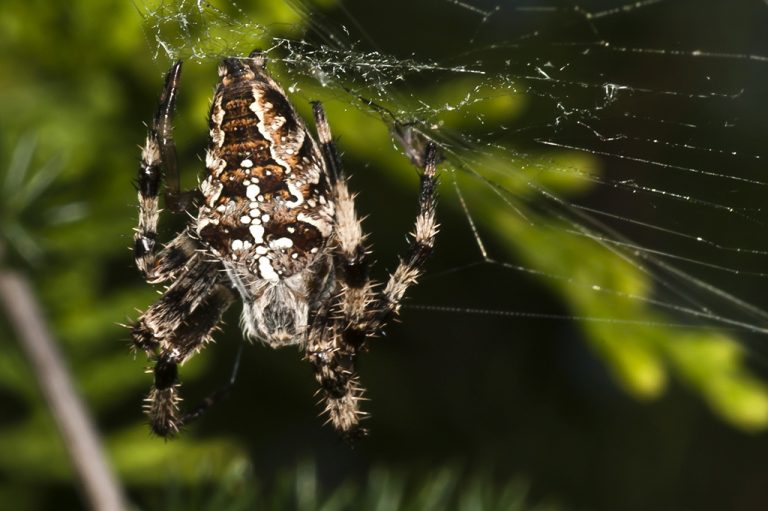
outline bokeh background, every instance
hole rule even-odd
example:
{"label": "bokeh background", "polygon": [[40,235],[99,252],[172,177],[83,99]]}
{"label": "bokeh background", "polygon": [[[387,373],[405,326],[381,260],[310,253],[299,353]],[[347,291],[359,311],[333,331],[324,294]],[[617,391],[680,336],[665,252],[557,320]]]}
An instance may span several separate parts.
{"label": "bokeh background", "polygon": [[[271,44],[270,37],[303,38],[315,49],[348,24],[356,53],[376,50],[399,57],[479,66],[493,76],[515,63],[532,67],[567,58],[555,44],[484,53],[490,43],[538,29],[548,42],[587,40],[590,31],[570,2],[553,3],[556,12],[532,17],[493,2],[471,4],[497,15],[480,24],[474,12],[451,2],[238,2],[214,11],[193,2],[165,2],[5,0],[0,8],[0,266],[29,280],[78,389],[101,432],[108,458],[136,509],[662,509],[764,509],[768,507],[768,395],[762,336],[729,331],[687,318],[684,327],[640,300],[599,299],[576,288],[483,262],[453,186],[456,175],[487,248],[499,260],[556,274],[587,272],[588,278],[627,293],[658,294],[635,265],[622,263],[607,251],[568,237],[566,227],[523,181],[533,179],[564,197],[577,197],[605,209],[623,201],[621,194],[557,172],[548,177],[542,161],[623,180],[657,168],[580,153],[542,149],[530,131],[494,133],[487,123],[553,129],[552,95],[532,82],[429,119],[447,132],[475,134],[478,138],[442,139],[450,152],[445,163],[440,214],[444,227],[426,279],[409,297],[410,306],[361,360],[362,379],[368,389],[371,437],[350,450],[318,417],[312,371],[298,352],[246,345],[236,386],[229,398],[172,442],[149,436],[140,403],[151,382],[144,358],[131,356],[125,327],[158,296],[133,267],[129,248],[136,215],[134,179],[139,154],[169,60],[155,38],[159,33],[185,58],[204,32],[198,13],[220,12],[205,29],[226,36],[185,67],[175,133],[186,186],[194,186],[206,138],[205,115],[215,78],[216,55]],[[393,144],[386,124],[340,87],[356,86],[396,112],[418,111],[418,103],[457,102],[473,85],[471,75],[405,75],[404,85],[388,84],[383,97],[356,67],[319,79],[283,48],[276,49],[273,68],[279,80],[295,89],[294,103],[309,118],[308,100],[324,100],[371,237],[379,276],[392,267],[414,215],[417,174]],[[0,314],[0,507],[11,509],[82,509],[85,505],[63,441],[5,311]],[[648,117],[699,119],[698,145],[761,151],[766,107],[764,58],[728,61],[651,57],[637,62],[615,55],[578,62],[579,80],[649,80],[659,90],[686,90],[690,80],[711,74],[717,90],[744,91],[738,103],[694,100],[682,94],[646,107]],[[766,56],[765,4],[755,1],[734,6],[667,1],[658,9],[639,9],[600,26],[602,37],[631,47],[686,48]],[[182,368],[183,392],[191,404],[228,380],[241,338],[234,306],[214,344]],[[640,219],[650,209],[660,217],[687,218],[686,230],[705,223],[708,234],[753,240],[762,235],[759,222],[733,227],[732,219],[709,209],[658,197],[647,204],[633,201],[625,215]],[[758,287],[715,272],[702,278],[760,307],[767,306]],[[514,199],[502,201],[457,164],[470,160]],[[677,185],[691,187],[696,197],[707,198],[721,186],[696,175],[677,178]],[[467,308],[547,313],[550,319],[468,313]],[[737,133],[725,142],[706,120],[735,122]],[[757,186],[734,187],[755,210],[764,202]],[[576,7],[595,12],[624,5],[620,2],[582,2]],[[167,240],[186,219],[167,217],[160,230]],[[635,325],[580,321],[576,316],[637,320]],[[757,180],[765,165],[740,165],[740,175]],[[669,161],[668,147],[642,153],[652,160]],[[678,162],[696,169],[717,154]],[[671,187],[669,172],[645,177]],[[682,256],[691,248],[670,243],[664,248]],[[567,95],[577,103],[580,87],[566,84]],[[429,303],[457,308],[453,311],[418,308]],[[522,180],[516,170],[528,165],[536,171]],[[509,205],[528,208],[526,222]],[[648,134],[671,140],[674,132]]]}

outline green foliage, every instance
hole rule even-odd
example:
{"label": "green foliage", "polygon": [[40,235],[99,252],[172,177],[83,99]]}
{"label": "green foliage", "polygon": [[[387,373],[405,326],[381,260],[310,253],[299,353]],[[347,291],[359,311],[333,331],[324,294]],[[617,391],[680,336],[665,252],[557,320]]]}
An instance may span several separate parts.
{"label": "green foliage", "polygon": [[351,511],[361,509],[376,511],[552,511],[560,508],[550,501],[532,505],[526,482],[514,480],[499,484],[491,474],[466,476],[457,467],[449,466],[436,469],[426,477],[386,468],[375,468],[370,471],[366,480],[361,482],[345,481],[329,491],[324,489],[315,464],[305,461],[290,470],[278,473],[269,488],[257,478],[246,461],[238,460],[230,464],[207,484],[203,484],[191,489],[172,481],[163,497],[145,507],[148,510],[168,510],[211,511],[225,509],[232,511],[258,509],[308,511]]}
{"label": "green foliage", "polygon": [[42,250],[37,240],[27,229],[27,225],[49,225],[53,222],[60,223],[74,220],[83,215],[82,207],[75,203],[44,209],[35,207],[41,196],[53,183],[61,169],[60,163],[53,159],[46,162],[33,173],[30,169],[35,152],[36,140],[31,136],[25,136],[16,145],[4,174],[5,179],[0,190],[0,220],[3,226],[0,242],[0,246],[10,247],[13,252],[30,264],[36,264],[40,262]]}
{"label": "green foliage", "polygon": [[[563,298],[576,318],[581,318],[586,337],[610,368],[616,379],[627,392],[640,399],[658,398],[666,386],[668,373],[674,374],[702,396],[718,414],[738,427],[748,430],[764,430],[768,425],[768,386],[750,373],[743,347],[736,337],[695,327],[672,325],[674,319],[654,308],[653,282],[640,266],[621,257],[607,245],[596,243],[587,227],[577,228],[557,218],[547,218],[525,209],[521,198],[537,190],[554,191],[559,194],[567,194],[584,189],[583,176],[589,174],[590,164],[579,155],[570,157],[561,155],[550,159],[552,171],[518,172],[505,180],[503,172],[493,172],[502,162],[501,158],[491,156],[482,169],[489,169],[487,177],[509,194],[505,197],[516,205],[520,214],[510,216],[508,203],[477,200],[471,203],[483,205],[474,211],[480,221],[493,226],[501,241],[523,261],[524,265],[540,273],[548,284]],[[489,193],[483,182],[462,177],[461,182],[468,196]],[[560,169],[572,167],[580,170],[569,178]]]}

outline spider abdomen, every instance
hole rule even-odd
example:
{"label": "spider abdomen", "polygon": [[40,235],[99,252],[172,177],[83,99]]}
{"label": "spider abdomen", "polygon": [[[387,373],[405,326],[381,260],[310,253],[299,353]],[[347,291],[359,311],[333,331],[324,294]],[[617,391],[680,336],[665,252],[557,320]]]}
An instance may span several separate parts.
{"label": "spider abdomen", "polygon": [[244,302],[243,325],[248,337],[262,340],[271,345],[298,344],[307,328],[308,306],[318,292],[312,288],[318,262],[322,259],[333,230],[334,207],[324,161],[316,143],[278,84],[265,72],[261,55],[246,59],[225,59],[219,71],[221,79],[214,96],[209,120],[210,140],[206,161],[207,175],[201,185],[204,200],[198,215],[197,231],[202,240],[221,261]]}
{"label": "spider abdomen", "polygon": [[249,273],[273,282],[299,272],[310,264],[325,248],[333,227],[334,206],[322,157],[315,142],[279,86],[264,70],[262,58],[226,59],[220,68],[221,79],[213,99],[210,117],[210,141],[206,162],[208,173],[201,185],[204,201],[198,215],[197,232],[215,255]]}

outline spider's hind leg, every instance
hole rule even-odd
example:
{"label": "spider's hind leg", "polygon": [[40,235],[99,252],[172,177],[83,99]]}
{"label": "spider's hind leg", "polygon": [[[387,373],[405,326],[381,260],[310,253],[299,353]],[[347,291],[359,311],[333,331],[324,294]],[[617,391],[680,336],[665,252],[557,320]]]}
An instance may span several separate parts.
{"label": "spider's hind leg", "polygon": [[321,401],[324,405],[328,420],[345,439],[351,441],[367,435],[367,430],[360,425],[360,421],[368,415],[360,410],[359,401],[364,400],[362,387],[355,369],[357,350],[347,345],[339,346],[335,340],[340,338],[335,329],[320,325],[327,323],[327,320],[317,322],[318,326],[311,328],[306,349],[306,357],[313,366],[315,377],[320,386]]}
{"label": "spider's hind leg", "polygon": [[195,407],[193,413],[183,414],[180,409],[181,398],[179,392],[178,366],[202,349],[210,338],[211,333],[219,322],[223,313],[232,300],[231,293],[222,286],[218,286],[173,335],[173,337],[163,342],[164,346],[156,357],[153,371],[155,384],[145,400],[145,412],[149,418],[152,431],[157,435],[165,437],[174,435],[185,424],[202,414],[218,394],[225,392],[224,390],[207,399],[202,405]]}
{"label": "spider's hind leg", "polygon": [[196,254],[176,280],[165,292],[162,297],[141,316],[132,329],[134,344],[137,348],[144,350],[155,363],[154,371],[154,385],[146,400],[145,409],[154,432],[162,436],[173,435],[184,422],[179,410],[178,366],[202,349],[219,322],[223,313],[233,300],[232,292],[220,282],[219,265],[202,260],[201,254]]}

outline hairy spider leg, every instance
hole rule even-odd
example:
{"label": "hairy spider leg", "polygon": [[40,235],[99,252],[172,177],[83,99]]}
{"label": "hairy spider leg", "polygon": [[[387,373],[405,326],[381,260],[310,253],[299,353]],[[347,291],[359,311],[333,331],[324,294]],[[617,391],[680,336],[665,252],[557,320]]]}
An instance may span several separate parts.
{"label": "hairy spider leg", "polygon": [[337,150],[332,138],[331,130],[321,103],[313,102],[313,109],[318,136],[324,158],[332,178],[336,206],[335,221],[335,259],[336,267],[341,269],[340,277],[341,283],[341,310],[333,313],[342,315],[344,328],[343,332],[344,342],[354,348],[361,344],[367,334],[366,311],[373,299],[373,290],[369,275],[368,251],[365,242],[366,235],[362,232],[362,225],[355,208],[354,196],[350,193]]}
{"label": "hairy spider leg", "polygon": [[159,147],[161,159],[164,165],[166,192],[166,207],[175,212],[181,211],[177,200],[180,193],[180,176],[178,170],[178,166],[175,141],[173,137],[173,116],[175,109],[176,101],[183,63],[179,59],[172,66],[166,74],[165,83],[151,129],[155,136]]}
{"label": "hairy spider leg", "polygon": [[165,194],[165,204],[168,209],[176,213],[184,211],[199,194],[197,189],[182,192],[180,188],[180,172],[179,174],[175,140],[173,136],[173,117],[175,110],[183,62],[178,59],[166,74],[164,88],[153,121],[150,133],[154,135],[160,150],[160,155],[164,168],[164,177],[166,189]]}
{"label": "hairy spider leg", "polygon": [[154,374],[154,385],[145,401],[145,411],[149,417],[152,430],[160,436],[174,435],[187,420],[179,411],[180,394],[179,396],[178,366],[204,348],[212,333],[221,320],[223,313],[234,300],[231,290],[222,283],[218,265],[211,262],[199,261],[178,278],[176,282],[168,288],[159,301],[152,305],[140,318],[133,330],[134,339],[151,337],[155,344],[149,356],[155,361]]}
{"label": "hairy spider leg", "polygon": [[[145,401],[145,409],[154,432],[162,436],[174,434],[188,419],[179,413],[178,374],[177,366],[202,348],[234,297],[229,289],[223,285],[219,264],[206,260],[192,227],[185,229],[157,254],[156,250],[158,221],[160,211],[158,201],[160,183],[164,169],[169,190],[165,202],[181,207],[184,203],[179,201],[179,183],[175,149],[172,134],[172,117],[182,64],[178,60],[167,73],[159,104],[142,153],[138,179],[139,223],[134,235],[136,265],[149,283],[173,281],[158,301],[142,314],[132,328],[133,347],[146,352],[155,363],[153,388]],[[195,416],[201,415],[197,406]]]}
{"label": "hairy spider leg", "polygon": [[426,146],[423,159],[424,163],[424,168],[420,178],[419,205],[414,230],[411,234],[411,240],[407,254],[400,261],[394,272],[391,273],[387,283],[378,298],[378,305],[372,308],[374,315],[372,321],[376,330],[393,317],[398,315],[402,298],[409,287],[416,283],[423,272],[423,266],[428,256],[432,253],[439,226],[436,222],[437,189],[436,172],[437,152],[435,144],[430,141]]}
{"label": "hairy spider leg", "polygon": [[320,386],[321,401],[325,407],[324,412],[328,414],[328,420],[345,440],[352,441],[367,435],[367,430],[360,425],[360,421],[368,415],[360,409],[359,403],[363,398],[363,390],[354,366],[357,350],[338,344],[340,332],[343,328],[331,315],[331,310],[327,309],[318,312],[316,320],[310,327],[304,355],[313,367],[316,380]]}
{"label": "hairy spider leg", "polygon": [[356,374],[355,363],[358,352],[366,338],[377,334],[383,325],[399,311],[399,303],[409,286],[415,283],[421,273],[423,264],[432,250],[438,227],[435,220],[436,200],[436,184],[435,177],[437,153],[434,143],[428,142],[423,155],[424,169],[421,178],[419,197],[419,208],[408,254],[402,259],[382,292],[376,296],[369,275],[365,237],[355,209],[354,198],[350,193],[322,104],[314,101],[313,110],[320,145],[334,189],[336,206],[335,223],[335,256],[341,284],[334,307],[319,311],[308,335],[307,357],[313,366],[331,422],[346,438],[353,438],[367,434],[359,421],[367,415],[358,408],[364,392]]}
{"label": "hairy spider leg", "polygon": [[357,376],[355,366],[357,354],[367,333],[366,310],[373,298],[372,284],[369,278],[369,266],[365,244],[365,236],[355,209],[354,198],[350,193],[324,110],[320,102],[313,102],[313,112],[319,141],[333,190],[336,207],[334,222],[334,258],[341,286],[333,307],[318,312],[309,333],[306,354],[315,371],[315,377],[321,387],[322,397],[329,420],[344,437],[351,440],[365,435],[367,431],[360,426],[360,421],[367,415],[358,408],[364,391]]}
{"label": "hairy spider leg", "polygon": [[210,268],[211,264],[202,261],[202,254],[197,253],[185,262],[184,268],[173,283],[167,287],[161,297],[140,316],[133,328],[133,336],[136,347],[151,351],[160,343],[174,334],[207,296],[212,291],[212,287],[219,282],[220,276],[216,268]]}
{"label": "hairy spider leg", "polygon": [[242,355],[243,347],[243,343],[240,342],[229,380],[221,387],[207,397],[195,407],[184,414],[181,418],[181,425],[188,424],[202,416],[209,409],[228,396],[235,384],[238,373]]}
{"label": "hairy spider leg", "polygon": [[157,229],[160,211],[158,197],[162,178],[165,173],[166,193],[166,203],[171,210],[179,211],[179,178],[176,160],[175,144],[172,134],[172,119],[180,76],[182,63],[178,60],[166,74],[165,85],[151,126],[148,131],[147,139],[142,151],[137,183],[138,187],[139,221],[134,233],[134,255],[136,264],[147,282],[156,283],[172,279],[194,252],[196,248],[186,231],[177,236],[169,245],[158,254],[157,249]]}

